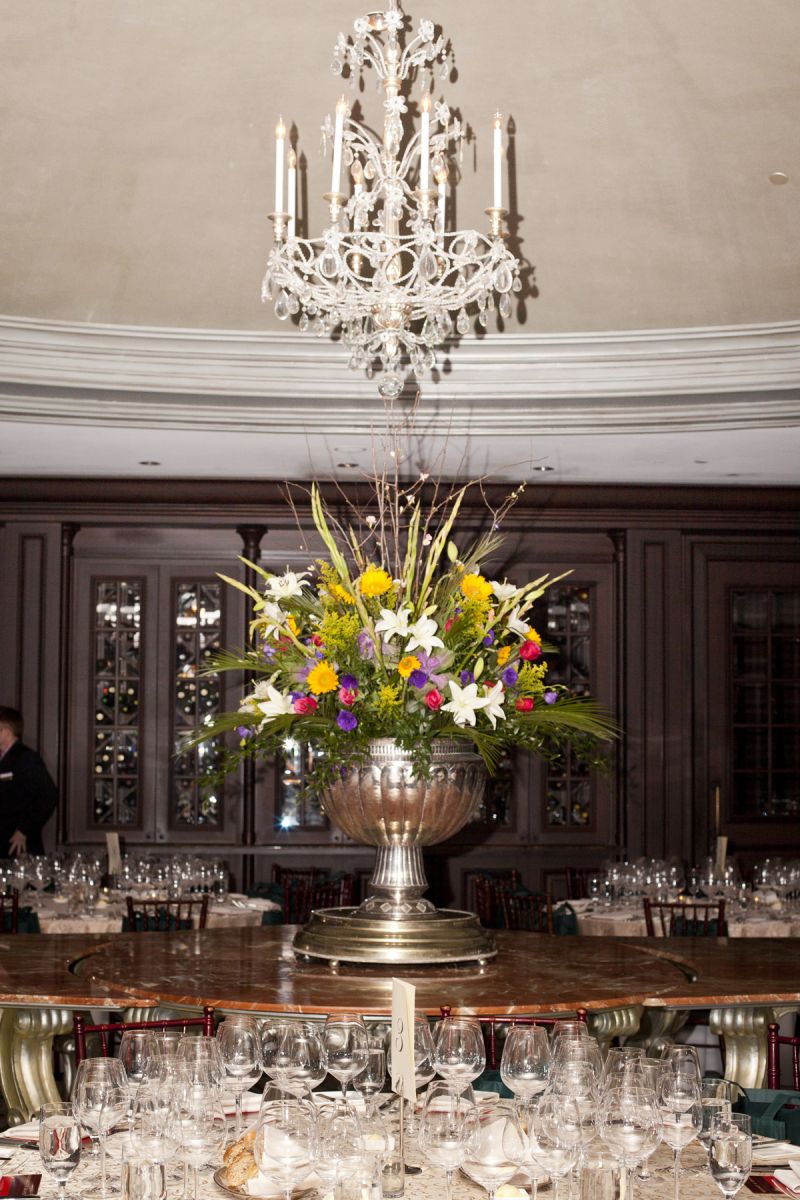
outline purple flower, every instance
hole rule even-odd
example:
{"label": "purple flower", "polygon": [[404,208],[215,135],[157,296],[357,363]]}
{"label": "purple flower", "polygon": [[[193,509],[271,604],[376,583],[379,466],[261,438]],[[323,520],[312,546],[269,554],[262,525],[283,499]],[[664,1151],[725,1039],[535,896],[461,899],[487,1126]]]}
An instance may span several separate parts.
{"label": "purple flower", "polygon": [[265,641],[262,643],[261,650],[261,655],[265,660],[270,661],[275,657],[276,653],[275,647]]}
{"label": "purple flower", "polygon": [[436,670],[441,664],[441,658],[435,655],[429,655],[419,649],[415,653],[420,662],[420,668],[427,673],[429,682],[433,684],[438,688],[444,688],[447,683],[447,676],[443,674],[437,674]]}
{"label": "purple flower", "polygon": [[548,690],[544,692],[543,700],[546,704],[551,705],[555,703],[557,699],[557,692],[552,690]]}
{"label": "purple flower", "polygon": [[343,674],[340,679],[340,686],[348,690],[356,690],[358,687],[358,680],[353,674]]}
{"label": "purple flower", "polygon": [[294,690],[289,693],[290,697],[293,702],[301,698],[305,693],[301,691]]}
{"label": "purple flower", "polygon": [[461,671],[460,676],[460,681],[462,686],[468,685],[474,682],[474,676],[472,672],[466,669]]}
{"label": "purple flower", "polygon": [[338,726],[343,730],[348,732],[353,730],[358,726],[358,721],[354,713],[346,710],[340,710],[336,718]]}
{"label": "purple flower", "polygon": [[375,656],[375,645],[370,635],[366,629],[362,629],[357,636],[358,650],[360,658],[364,660],[372,660]]}
{"label": "purple flower", "polygon": [[491,646],[495,640],[495,632],[490,630],[484,638],[483,641],[483,645],[487,647]]}
{"label": "purple flower", "polygon": [[252,736],[255,731],[253,727],[249,726],[236,726],[236,732],[240,738],[247,738]]}
{"label": "purple flower", "polygon": [[309,662],[309,663],[299,668],[296,674],[298,681],[302,682],[306,680],[308,675],[312,668],[313,664]]}
{"label": "purple flower", "polygon": [[505,686],[510,688],[515,686],[518,680],[518,673],[514,667],[508,667],[501,673],[501,679]]}
{"label": "purple flower", "polygon": [[429,677],[426,672],[420,669],[415,669],[409,675],[408,680],[411,685],[416,688],[421,688],[425,686]]}

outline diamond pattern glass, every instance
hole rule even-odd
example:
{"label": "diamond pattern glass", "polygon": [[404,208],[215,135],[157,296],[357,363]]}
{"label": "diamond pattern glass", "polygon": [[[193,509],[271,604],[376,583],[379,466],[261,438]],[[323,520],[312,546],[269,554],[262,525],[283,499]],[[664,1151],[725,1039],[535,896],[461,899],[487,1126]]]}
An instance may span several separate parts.
{"label": "diamond pattern glass", "polygon": [[94,702],[92,767],[94,776],[92,824],[112,828],[136,823],[139,817],[138,794],[140,764],[139,755],[139,679],[141,664],[142,608],[144,588],[142,579],[121,580],[115,579],[95,582],[93,615],[95,655],[93,696]]}
{"label": "diamond pattern glass", "polygon": [[173,621],[172,744],[174,755],[171,764],[171,825],[178,828],[195,827],[218,827],[222,824],[221,787],[212,786],[212,776],[221,763],[223,747],[217,740],[192,749],[183,749],[184,739],[199,728],[204,720],[217,714],[222,708],[219,678],[202,674],[213,655],[221,649],[222,585],[215,580],[179,580],[174,586]]}

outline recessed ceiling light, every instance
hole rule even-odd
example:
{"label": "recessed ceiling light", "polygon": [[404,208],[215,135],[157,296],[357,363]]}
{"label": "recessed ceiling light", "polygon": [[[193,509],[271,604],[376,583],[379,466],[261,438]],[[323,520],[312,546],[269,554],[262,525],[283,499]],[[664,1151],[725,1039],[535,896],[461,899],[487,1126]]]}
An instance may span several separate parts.
{"label": "recessed ceiling light", "polygon": [[346,469],[353,469],[357,468],[359,464],[355,462],[341,462],[337,464],[337,468]]}
{"label": "recessed ceiling light", "polygon": [[161,465],[160,461],[154,460],[140,460],[138,465],[147,466],[159,466]]}
{"label": "recessed ceiling light", "polygon": [[708,461],[709,460],[696,459],[693,463],[700,465],[707,465]]}
{"label": "recessed ceiling light", "polygon": [[769,177],[769,181],[776,185],[786,184],[788,181],[788,177],[785,173],[778,171],[770,173]]}
{"label": "recessed ceiling light", "polygon": [[551,465],[541,464],[532,467],[532,471],[543,472],[551,472],[556,469]]}

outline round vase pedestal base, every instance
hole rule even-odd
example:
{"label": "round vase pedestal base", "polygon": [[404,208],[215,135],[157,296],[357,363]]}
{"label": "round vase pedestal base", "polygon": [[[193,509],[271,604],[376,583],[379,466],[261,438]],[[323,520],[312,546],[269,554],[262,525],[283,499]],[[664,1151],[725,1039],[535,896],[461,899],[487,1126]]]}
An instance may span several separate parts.
{"label": "round vase pedestal base", "polygon": [[457,910],[438,910],[434,913],[397,920],[378,919],[360,914],[358,908],[345,907],[315,910],[310,920],[296,935],[293,945],[297,955],[338,964],[398,965],[415,964],[420,966],[466,962],[481,963],[497,955],[497,949],[491,934],[483,928],[475,914]]}

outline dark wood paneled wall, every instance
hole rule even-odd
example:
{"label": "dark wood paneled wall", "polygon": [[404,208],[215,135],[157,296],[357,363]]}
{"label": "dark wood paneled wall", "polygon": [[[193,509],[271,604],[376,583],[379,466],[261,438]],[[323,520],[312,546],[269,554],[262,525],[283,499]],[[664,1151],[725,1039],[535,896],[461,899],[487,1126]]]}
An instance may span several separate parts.
{"label": "dark wood paneled wall", "polygon": [[[711,685],[718,646],[713,634],[722,614],[711,606],[709,597],[720,597],[713,564],[732,563],[743,579],[758,577],[758,563],[772,563],[785,583],[800,588],[800,489],[585,487],[530,485],[505,524],[518,561],[568,565],[578,562],[597,572],[605,621],[603,652],[610,668],[602,699],[619,713],[627,734],[618,750],[601,817],[591,832],[545,830],[540,819],[540,772],[521,770],[519,810],[511,827],[485,835],[473,829],[429,857],[432,889],[441,900],[465,902],[471,872],[517,864],[530,887],[556,878],[568,863],[592,865],[615,852],[695,858],[706,852],[713,831],[709,814],[716,767],[710,764],[710,739],[716,735],[709,706],[719,698]],[[181,532],[227,534],[250,558],[260,545],[265,560],[279,567],[295,521],[277,484],[266,482],[5,479],[0,479],[0,702],[18,705],[26,716],[28,742],[39,748],[62,786],[61,833],[68,828],[67,815],[87,797],[69,794],[69,696],[74,690],[73,568],[88,544],[93,562],[102,564],[103,544],[113,545],[116,566],[125,528],[131,531],[139,564],[147,561],[147,529],[159,530],[162,543],[180,545]],[[241,822],[220,847],[242,881],[267,877],[272,861],[326,861],[365,873],[372,853],[328,838],[279,842],[268,811],[270,787],[261,774],[245,780]],[[800,850],[797,822],[768,830],[763,843]]]}

